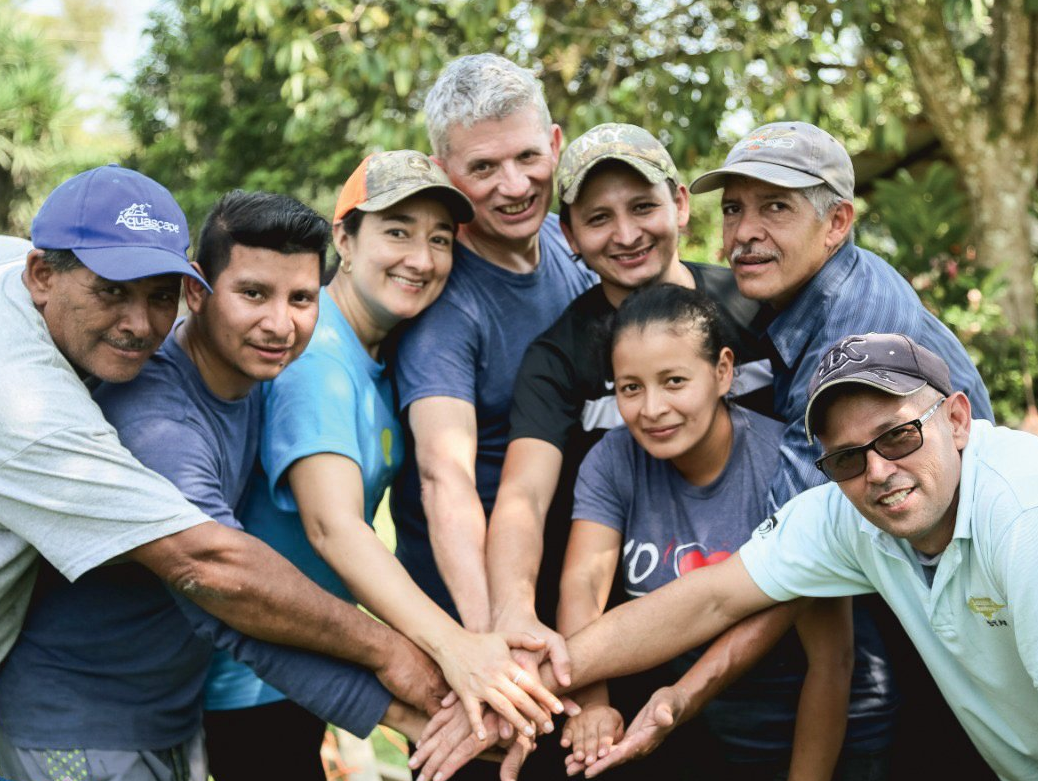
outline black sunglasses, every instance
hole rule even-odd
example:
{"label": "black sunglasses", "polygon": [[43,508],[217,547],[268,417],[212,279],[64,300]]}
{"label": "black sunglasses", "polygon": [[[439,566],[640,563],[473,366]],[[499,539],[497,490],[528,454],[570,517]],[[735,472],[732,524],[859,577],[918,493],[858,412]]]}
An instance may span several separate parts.
{"label": "black sunglasses", "polygon": [[892,461],[902,458],[920,449],[923,444],[922,428],[924,423],[933,416],[945,399],[942,397],[918,418],[887,430],[867,444],[843,449],[824,456],[814,463],[833,482],[840,482],[859,476],[865,471],[867,462],[866,455],[869,450],[873,450],[883,458]]}

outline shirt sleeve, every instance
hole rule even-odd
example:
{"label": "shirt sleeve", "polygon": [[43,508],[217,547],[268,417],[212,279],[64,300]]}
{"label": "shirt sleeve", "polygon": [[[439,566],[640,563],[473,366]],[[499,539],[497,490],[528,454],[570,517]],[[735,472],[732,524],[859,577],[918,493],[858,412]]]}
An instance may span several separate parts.
{"label": "shirt sleeve", "polygon": [[145,417],[122,427],[120,436],[123,443],[144,465],[167,478],[188,501],[210,518],[232,528],[241,529],[241,525],[226,500],[220,478],[220,468],[217,455],[212,445],[200,431],[188,421],[159,417]]}
{"label": "shirt sleeve", "polygon": [[216,648],[228,651],[234,659],[247,665],[267,683],[319,717],[360,737],[369,734],[383,717],[392,697],[372,673],[365,669],[327,656],[251,638],[228,626],[176,592],[171,592],[196,634],[212,642]]}
{"label": "shirt sleeve", "polygon": [[522,438],[534,438],[547,442],[562,451],[572,429],[580,419],[581,407],[576,398],[576,379],[573,365],[556,345],[543,336],[534,341],[525,354],[516,379],[510,416],[510,441]]}
{"label": "shirt sleeve", "polygon": [[356,387],[345,366],[326,356],[314,354],[300,359],[284,371],[266,390],[264,406],[264,426],[261,434],[260,457],[273,501],[279,509],[289,512],[298,512],[294,497],[284,477],[290,466],[299,459],[319,453],[331,453],[344,456],[361,465],[361,447],[358,438],[357,417],[359,403]]}
{"label": "shirt sleeve", "polygon": [[787,425],[783,433],[779,450],[779,458],[777,468],[769,488],[768,498],[769,512],[774,512],[803,491],[823,484],[827,481],[821,471],[815,466],[815,462],[821,454],[817,445],[807,443],[803,419],[797,419]]}
{"label": "shirt sleeve", "polygon": [[1004,572],[1006,603],[1011,606],[1017,647],[1023,664],[1036,688],[1038,688],[1038,610],[1035,606],[1038,593],[1038,567],[1035,563],[1038,559],[1038,509],[1032,508],[1019,516],[1012,524],[1001,540],[996,553],[996,569]]}
{"label": "shirt sleeve", "polygon": [[856,533],[860,521],[841,500],[841,496],[835,486],[829,485],[813,489],[796,497],[763,522],[740,549],[740,556],[753,581],[771,598],[780,601],[787,601],[800,596],[831,597],[868,593],[876,591],[860,567],[844,536],[846,532]]}
{"label": "shirt sleeve", "polygon": [[616,447],[615,439],[608,435],[593,446],[581,464],[574,492],[573,518],[591,521],[610,527],[624,535],[630,511],[631,465],[619,462],[623,456],[621,448]]}
{"label": "shirt sleeve", "polygon": [[460,309],[449,302],[441,299],[422,315],[403,335],[398,349],[396,369],[401,410],[420,399],[435,396],[446,396],[463,400],[475,405],[476,399],[476,383],[481,339],[478,324]]}
{"label": "shirt sleeve", "polygon": [[36,441],[3,464],[4,491],[0,491],[0,518],[5,526],[35,547],[51,564],[70,580],[126,551],[210,520],[205,514],[186,500],[172,483],[141,464],[120,443],[113,429],[87,426],[60,429]]}

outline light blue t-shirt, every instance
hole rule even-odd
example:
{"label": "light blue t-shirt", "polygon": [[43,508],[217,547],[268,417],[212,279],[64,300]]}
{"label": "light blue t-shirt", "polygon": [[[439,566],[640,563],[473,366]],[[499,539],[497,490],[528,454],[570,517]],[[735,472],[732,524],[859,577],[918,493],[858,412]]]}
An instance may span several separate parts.
{"label": "light blue t-shirt", "polygon": [[[403,459],[403,441],[395,410],[392,386],[383,363],[370,357],[333,299],[322,288],[318,321],[311,341],[304,353],[272,382],[263,385],[263,423],[260,444],[260,465],[237,513],[247,531],[268,543],[319,585],[336,596],[354,601],[341,579],[310,545],[285,473],[299,459],[320,453],[334,453],[350,459],[360,467],[364,488],[364,516],[370,525],[383,495]],[[222,653],[215,656],[207,684],[206,709],[221,710],[250,707],[284,699],[281,693],[261,681],[251,670]]]}
{"label": "light blue t-shirt", "polygon": [[[509,433],[509,419],[516,376],[528,344],[556,321],[570,302],[596,282],[598,278],[573,257],[560,229],[557,215],[549,214],[539,232],[540,261],[534,272],[519,274],[493,265],[457,241],[454,250],[454,266],[442,295],[402,336],[395,365],[401,410],[423,397],[444,396],[464,400],[474,405],[477,425],[476,488],[488,518],[496,496]],[[454,606],[433,558],[421,497],[420,481],[413,447],[408,447],[406,461],[391,494],[392,513],[397,532],[397,556],[419,586],[445,609],[453,612]]]}
{"label": "light blue t-shirt", "polygon": [[836,484],[822,485],[793,498],[740,549],[741,558],[754,582],[773,599],[788,600],[801,595],[822,597],[879,592],[900,620],[951,707],[983,757],[1003,779],[1038,780],[1038,482],[1038,437],[975,420],[964,451],[953,539],[942,554],[931,587],[910,544],[878,529],[858,513]]}
{"label": "light blue t-shirt", "polygon": [[[612,527],[623,535],[621,570],[628,596],[637,597],[659,588],[693,570],[725,560],[742,546],[768,513],[767,487],[778,465],[784,424],[737,406],[730,407],[734,439],[723,471],[708,486],[691,485],[669,461],[653,458],[634,439],[626,427],[615,428],[590,450],[580,469],[575,492],[573,517]],[[790,631],[753,669],[708,704],[703,712],[711,731],[724,741],[726,753],[736,762],[745,751],[755,757],[783,758],[792,747],[794,723],[807,662],[796,632]],[[872,680],[865,665],[855,665],[846,744],[860,751],[873,751],[889,741],[889,714],[876,707]],[[674,661],[682,674],[706,649],[700,648]]]}

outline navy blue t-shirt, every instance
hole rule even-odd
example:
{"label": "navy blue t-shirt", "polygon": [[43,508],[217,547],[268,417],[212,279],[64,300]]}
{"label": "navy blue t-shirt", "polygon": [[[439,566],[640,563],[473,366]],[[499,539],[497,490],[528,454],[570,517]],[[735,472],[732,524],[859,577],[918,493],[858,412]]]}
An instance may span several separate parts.
{"label": "navy blue t-shirt", "polygon": [[[488,517],[495,499],[508,438],[513,389],[519,366],[528,345],[557,319],[569,303],[598,279],[572,256],[555,215],[549,214],[539,233],[540,261],[532,273],[518,274],[493,265],[458,242],[455,247],[453,268],[443,294],[401,337],[395,367],[401,410],[423,397],[444,396],[465,400],[475,406],[478,434],[475,470],[476,488]],[[420,484],[409,427],[405,424],[406,450],[404,465],[391,491],[391,509],[397,533],[397,555],[417,584],[445,609],[453,612],[453,603],[435,565],[420,497]]]}
{"label": "navy blue t-shirt", "polygon": [[[331,659],[246,638],[183,599],[175,599],[159,578],[140,565],[128,563],[97,568],[73,583],[44,567],[22,632],[0,674],[0,729],[17,746],[29,748],[161,749],[185,741],[201,728],[202,691],[213,643],[251,665],[270,682],[330,720],[351,722],[361,735],[372,728],[385,711],[390,696],[370,673]],[[258,447],[261,402],[258,385],[245,399],[227,401],[209,392],[196,368],[171,334],[133,382],[100,385],[93,395],[124,445],[145,465],[167,478],[190,500],[213,519],[240,530],[233,508],[245,490]]]}
{"label": "navy blue t-shirt", "polygon": [[[732,406],[733,441],[728,461],[719,476],[705,487],[689,484],[669,461],[652,458],[634,439],[625,426],[614,429],[590,450],[580,469],[574,497],[573,518],[596,522],[617,530],[623,537],[621,568],[628,597],[638,597],[663,586],[691,570],[719,562],[736,552],[768,514],[767,487],[780,461],[779,450],[785,424],[737,406]],[[795,631],[791,630],[754,668],[706,706],[703,713],[712,731],[726,743],[735,760],[741,753],[778,758],[791,750],[797,708],[807,660]],[[870,752],[883,744],[890,724],[882,711],[877,712],[867,668],[859,668],[853,682],[846,742],[857,749]],[[675,663],[681,674],[705,651],[705,647],[681,656]]]}

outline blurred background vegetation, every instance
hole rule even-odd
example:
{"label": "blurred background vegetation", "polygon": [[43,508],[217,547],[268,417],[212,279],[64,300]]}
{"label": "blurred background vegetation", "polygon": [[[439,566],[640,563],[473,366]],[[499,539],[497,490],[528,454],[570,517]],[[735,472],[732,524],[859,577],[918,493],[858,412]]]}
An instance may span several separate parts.
{"label": "blurred background vegetation", "polygon": [[[373,0],[361,3],[308,0],[154,0],[145,34],[118,41],[136,60],[116,75],[108,105],[84,110],[73,75],[103,65],[98,40],[127,10],[114,0],[0,0],[0,232],[28,235],[28,222],[45,193],[73,171],[116,159],[169,185],[195,226],[219,194],[233,187],[287,191],[328,214],[343,178],[371,150],[410,147],[428,150],[421,107],[425,93],[444,63],[461,54],[496,51],[536,71],[544,83],[549,105],[568,139],[603,121],[631,121],[659,134],[687,178],[720,162],[733,140],[762,121],[801,119],[820,124],[846,143],[858,171],[859,243],[878,251],[909,279],[924,301],[965,342],[987,383],[1000,420],[1016,425],[1038,423],[1034,406],[1036,183],[1038,176],[1038,0],[815,0],[808,2],[705,0]],[[693,217],[684,241],[686,257],[715,261],[720,242],[717,195],[693,198]]]}

